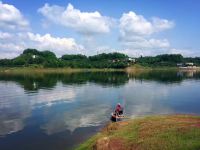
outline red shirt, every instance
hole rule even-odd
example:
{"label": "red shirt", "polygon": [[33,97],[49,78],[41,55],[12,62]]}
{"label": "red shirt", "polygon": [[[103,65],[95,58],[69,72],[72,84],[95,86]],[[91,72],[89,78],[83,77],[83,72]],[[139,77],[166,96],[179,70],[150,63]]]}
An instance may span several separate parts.
{"label": "red shirt", "polygon": [[119,105],[117,105],[115,111],[119,112],[120,110],[121,112],[121,106]]}

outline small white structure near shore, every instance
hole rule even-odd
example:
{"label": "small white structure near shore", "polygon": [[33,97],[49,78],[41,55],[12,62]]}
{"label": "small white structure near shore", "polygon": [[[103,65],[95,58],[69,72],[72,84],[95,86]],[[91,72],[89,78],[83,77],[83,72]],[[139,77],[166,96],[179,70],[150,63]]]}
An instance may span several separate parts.
{"label": "small white structure near shore", "polygon": [[129,57],[128,60],[129,61],[135,63],[136,61],[136,59],[134,58]]}
{"label": "small white structure near shore", "polygon": [[190,62],[186,62],[188,63],[177,63],[177,66],[181,69],[194,69],[199,68],[195,66],[194,63]]}

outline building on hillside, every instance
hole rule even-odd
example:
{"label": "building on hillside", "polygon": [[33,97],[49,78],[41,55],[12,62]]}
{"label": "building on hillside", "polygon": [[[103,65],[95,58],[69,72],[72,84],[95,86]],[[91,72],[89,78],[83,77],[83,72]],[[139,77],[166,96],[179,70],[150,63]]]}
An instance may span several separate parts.
{"label": "building on hillside", "polygon": [[32,58],[35,59],[36,57],[36,55],[32,55]]}

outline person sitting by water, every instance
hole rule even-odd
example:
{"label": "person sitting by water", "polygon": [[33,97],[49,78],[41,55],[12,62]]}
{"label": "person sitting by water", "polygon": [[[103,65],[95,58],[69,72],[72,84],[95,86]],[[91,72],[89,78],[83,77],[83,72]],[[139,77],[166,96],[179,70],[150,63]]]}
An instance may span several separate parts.
{"label": "person sitting by water", "polygon": [[119,102],[115,108],[115,110],[112,114],[111,117],[111,121],[116,122],[116,121],[120,121],[121,118],[123,113],[123,109],[120,103]]}
{"label": "person sitting by water", "polygon": [[115,109],[115,113],[118,115],[122,115],[123,113],[123,109],[120,103],[118,103]]}
{"label": "person sitting by water", "polygon": [[115,122],[118,121],[118,115],[119,117],[118,113],[114,112],[111,114],[111,121]]}

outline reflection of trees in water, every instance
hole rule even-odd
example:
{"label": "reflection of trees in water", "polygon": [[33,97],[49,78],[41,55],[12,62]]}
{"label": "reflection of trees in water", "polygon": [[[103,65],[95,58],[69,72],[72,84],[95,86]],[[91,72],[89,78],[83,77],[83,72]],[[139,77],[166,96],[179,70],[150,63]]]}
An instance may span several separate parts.
{"label": "reflection of trees in water", "polygon": [[165,83],[169,83],[180,82],[184,79],[180,76],[178,76],[176,71],[146,71],[144,72],[140,72],[136,74],[132,74],[128,75],[132,78],[133,78],[141,80],[151,80]]}
{"label": "reflection of trees in water", "polygon": [[83,73],[79,73],[59,74],[46,74],[42,73],[32,74],[16,74],[18,75],[12,74],[0,74],[0,80],[3,81],[13,81],[17,82],[21,85],[22,85],[24,89],[30,91],[34,91],[43,88],[53,88],[56,84],[56,83],[60,81],[64,84],[70,85],[75,84],[86,84],[87,82],[91,82],[107,86],[118,86],[123,85],[128,82],[128,77],[126,73],[124,72],[81,72]]}
{"label": "reflection of trees in water", "polygon": [[189,70],[191,71],[184,71],[168,70],[164,71],[153,70],[149,71],[143,71],[135,73],[130,73],[129,76],[130,78],[134,78],[140,80],[148,80],[157,81],[161,83],[180,83],[185,79],[191,78],[196,79],[200,79],[200,72]]}
{"label": "reflection of trees in water", "polygon": [[68,75],[63,75],[62,82],[65,84],[81,84],[89,82],[95,83],[100,85],[111,86],[117,86],[124,85],[128,80],[129,79],[127,74],[124,72],[86,72],[84,73],[75,73]]}
{"label": "reflection of trees in water", "polygon": [[46,88],[52,88],[56,86],[57,82],[62,82],[62,83],[67,85],[80,84],[85,84],[88,82],[90,82],[105,86],[119,86],[123,85],[127,83],[129,79],[146,80],[159,81],[157,82],[164,83],[178,83],[182,82],[182,80],[190,78],[196,79],[200,79],[200,72],[194,71],[178,71],[174,70],[170,71],[156,71],[150,70],[152,71],[142,71],[134,73],[118,72],[81,72],[77,73],[59,74],[61,73],[55,74],[42,73],[30,74],[0,74],[0,80],[3,81],[14,81],[20,84],[25,90],[30,91],[35,91],[39,89]]}
{"label": "reflection of trees in water", "polygon": [[57,78],[53,75],[47,74],[17,74],[0,74],[0,80],[3,81],[14,81],[20,84],[25,90],[32,91],[37,90],[43,88],[51,88],[55,86],[57,82]]}

